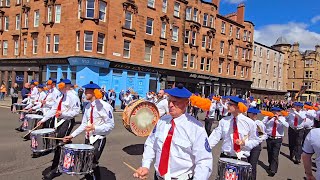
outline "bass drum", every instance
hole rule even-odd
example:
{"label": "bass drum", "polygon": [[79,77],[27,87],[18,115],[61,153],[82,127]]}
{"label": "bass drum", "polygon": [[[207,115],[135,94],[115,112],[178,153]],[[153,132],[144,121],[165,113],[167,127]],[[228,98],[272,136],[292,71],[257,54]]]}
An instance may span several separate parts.
{"label": "bass drum", "polygon": [[126,129],[131,132],[137,136],[144,137],[149,135],[152,131],[160,118],[158,110],[155,104],[151,103],[142,99],[141,100],[137,100],[130,103],[124,110],[122,118],[123,120],[123,124]]}

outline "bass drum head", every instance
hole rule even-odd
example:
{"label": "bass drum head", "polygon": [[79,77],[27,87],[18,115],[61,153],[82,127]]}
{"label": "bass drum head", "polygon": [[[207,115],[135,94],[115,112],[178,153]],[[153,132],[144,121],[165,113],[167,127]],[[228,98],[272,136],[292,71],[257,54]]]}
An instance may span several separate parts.
{"label": "bass drum head", "polygon": [[51,128],[45,128],[43,129],[36,130],[32,132],[30,133],[32,134],[45,134],[55,132],[55,129]]}
{"label": "bass drum head", "polygon": [[85,150],[90,150],[94,149],[94,146],[85,144],[67,144],[63,147],[70,149]]}
{"label": "bass drum head", "polygon": [[242,161],[234,159],[228,158],[220,158],[220,161],[227,162],[225,163],[237,165],[250,166],[250,163],[249,163]]}

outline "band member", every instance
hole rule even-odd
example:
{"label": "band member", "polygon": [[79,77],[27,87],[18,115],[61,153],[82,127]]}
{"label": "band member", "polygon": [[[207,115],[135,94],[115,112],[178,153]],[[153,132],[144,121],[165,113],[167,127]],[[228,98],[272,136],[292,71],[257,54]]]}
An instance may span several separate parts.
{"label": "band member", "polygon": [[317,108],[316,113],[316,117],[314,121],[314,128],[320,128],[320,104],[317,103],[315,106],[316,110]]}
{"label": "band member", "polygon": [[45,94],[44,87],[46,87],[42,84],[39,84],[38,87],[37,85],[38,93],[36,97],[35,96],[35,100],[34,103],[31,103],[23,109],[30,111],[35,110],[39,110],[37,109],[41,108],[42,104],[43,103],[41,103],[44,98],[46,97],[46,92]]}
{"label": "band member", "polygon": [[256,177],[257,171],[256,171],[259,158],[262,149],[261,147],[261,143],[265,140],[266,140],[268,136],[267,135],[265,131],[265,126],[263,122],[259,120],[257,120],[259,112],[260,114],[261,112],[261,111],[255,108],[249,108],[247,112],[248,117],[254,121],[257,127],[256,128],[256,134],[259,138],[259,144],[250,151],[250,156],[248,157],[248,161],[252,166],[252,180],[256,180]]}
{"label": "band member", "polygon": [[211,130],[213,122],[216,117],[215,117],[217,106],[217,101],[214,96],[212,96],[208,98],[211,100],[211,103],[209,111],[208,110],[207,115],[205,121],[205,129],[207,133],[208,137],[211,133]]}
{"label": "band member", "polygon": [[227,96],[222,96],[218,103],[217,102],[217,107],[219,110],[219,117],[218,119],[220,120],[224,117],[228,116],[228,109],[227,100]]}
{"label": "band member", "polygon": [[37,86],[39,83],[37,81],[33,80],[30,82],[30,94],[28,94],[28,98],[23,99],[22,103],[28,103],[28,104],[37,97],[38,91]]}
{"label": "band member", "polygon": [[166,90],[165,91],[169,96],[168,102],[169,102],[169,115],[164,116],[159,120],[152,133],[150,134],[145,143],[142,163],[142,167],[139,168],[133,176],[137,178],[144,179],[150,174],[149,170],[152,162],[155,158],[155,180],[170,179],[182,179],[186,180],[193,179],[198,179],[205,180],[209,179],[212,169],[212,153],[208,142],[207,135],[201,123],[193,117],[186,113],[186,110],[189,103],[189,97],[192,95],[190,91],[184,88],[182,84],[178,84],[175,88]]}
{"label": "band member", "polygon": [[102,100],[103,95],[100,90],[101,88],[96,84],[91,81],[90,83],[84,86],[85,90],[86,99],[90,101],[90,105],[87,105],[87,109],[84,113],[81,125],[69,136],[64,137],[64,141],[65,143],[69,142],[73,138],[79,135],[81,132],[86,131],[85,144],[89,144],[94,146],[95,150],[94,151],[94,158],[93,162],[94,166],[93,170],[94,172],[94,177],[90,174],[86,174],[86,179],[93,179],[97,180],[101,179],[99,166],[98,165],[99,159],[103,151],[104,147],[106,143],[106,137],[111,131],[114,127],[114,121],[113,110],[112,106],[108,103]]}
{"label": "band member", "polygon": [[293,107],[289,112],[289,116],[287,117],[289,125],[288,136],[290,154],[290,158],[295,164],[299,164],[301,160],[302,146],[303,137],[304,131],[304,121],[306,117],[306,112],[301,108],[303,108],[303,104],[299,102],[294,102]]}
{"label": "band member", "polygon": [[[70,91],[71,86],[71,82],[69,79],[65,79],[60,82],[58,86],[61,92],[60,97],[56,101],[52,108],[45,114],[43,120],[39,121],[37,125],[41,125],[51,118],[54,118],[54,126],[56,130],[57,136],[58,138],[62,138],[69,135],[75,124],[75,116],[80,113],[80,102],[79,98],[75,94]],[[57,169],[61,152],[61,145],[62,141],[57,141],[58,146],[56,148],[54,152],[54,158],[52,163],[51,170],[48,174],[44,176],[44,179],[51,179],[57,175]]]}
{"label": "band member", "polygon": [[160,90],[158,93],[158,97],[156,102],[155,103],[158,109],[160,116],[161,117],[169,113],[168,105],[168,101],[165,97],[164,99],[164,90]]}
{"label": "band member", "polygon": [[[303,151],[302,158],[304,166],[306,178],[306,180],[313,180],[320,179],[320,159],[318,158],[320,155],[320,143],[319,139],[320,135],[320,129],[318,128],[311,130],[309,134],[306,137],[303,147]],[[312,171],[312,158],[313,154],[316,154],[316,165],[317,169],[316,171],[316,175],[314,178]]]}
{"label": "band member", "polygon": [[219,124],[217,128],[213,130],[209,138],[209,143],[211,147],[216,146],[221,139],[223,140],[222,147],[222,151],[220,157],[226,158],[239,159],[244,160],[242,161],[247,161],[247,157],[250,156],[250,150],[257,146],[259,144],[259,140],[256,134],[256,126],[254,122],[249,118],[243,115],[242,113],[246,112],[247,108],[244,101],[240,98],[235,96],[229,96],[230,101],[228,103],[228,111],[232,115],[222,118],[219,122]]}
{"label": "band member", "polygon": [[256,108],[257,104],[257,103],[254,98],[253,96],[252,96],[248,98],[248,106],[251,108]]}
{"label": "band member", "polygon": [[279,161],[278,158],[283,139],[284,133],[284,127],[289,127],[289,125],[286,121],[286,119],[282,116],[281,115],[281,109],[277,107],[273,107],[272,109],[271,107],[271,111],[274,115],[274,117],[265,117],[263,120],[264,125],[265,123],[266,128],[266,132],[268,136],[268,139],[266,140],[267,144],[268,157],[269,167],[268,172],[269,176],[273,176],[277,173]]}
{"label": "band member", "polygon": [[316,112],[313,107],[311,102],[305,102],[305,105],[304,106],[306,110],[306,116],[304,124],[304,131],[302,145],[303,145],[305,138],[312,128],[313,128],[314,124],[314,119],[317,117]]}

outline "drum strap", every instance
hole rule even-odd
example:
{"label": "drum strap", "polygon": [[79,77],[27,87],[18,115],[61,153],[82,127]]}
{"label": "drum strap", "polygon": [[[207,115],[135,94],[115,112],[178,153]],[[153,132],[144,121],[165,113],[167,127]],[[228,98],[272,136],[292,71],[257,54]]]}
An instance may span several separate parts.
{"label": "drum strap", "polygon": [[56,130],[60,125],[64,123],[65,120],[64,119],[60,119],[56,117],[55,116],[54,127]]}
{"label": "drum strap", "polygon": [[161,102],[161,101],[165,99],[163,98],[159,99],[155,104],[157,104]]}

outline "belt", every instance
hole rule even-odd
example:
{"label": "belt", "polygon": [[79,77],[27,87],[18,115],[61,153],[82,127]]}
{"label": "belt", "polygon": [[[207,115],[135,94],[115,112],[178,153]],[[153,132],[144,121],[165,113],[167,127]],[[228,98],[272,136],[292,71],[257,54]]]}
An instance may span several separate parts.
{"label": "belt", "polygon": [[284,137],[281,136],[277,136],[275,137],[268,135],[268,138],[273,139],[280,139]]}
{"label": "belt", "polygon": [[291,127],[290,125],[290,129],[291,128],[294,130],[300,130],[304,128],[302,127],[298,127],[300,128],[295,127]]}
{"label": "belt", "polygon": [[[187,174],[183,174],[181,175],[177,178],[171,178],[171,180],[192,180],[193,178],[193,174],[191,173]],[[164,180],[164,178],[158,175],[156,175],[158,179],[159,180]]]}

